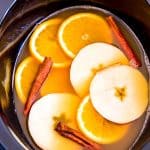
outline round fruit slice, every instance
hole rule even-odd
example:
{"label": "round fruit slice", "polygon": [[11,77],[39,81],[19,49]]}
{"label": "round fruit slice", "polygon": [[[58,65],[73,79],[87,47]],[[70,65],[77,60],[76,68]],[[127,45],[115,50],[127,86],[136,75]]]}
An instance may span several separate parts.
{"label": "round fruit slice", "polygon": [[28,121],[28,125],[29,131],[33,139],[38,146],[43,149],[48,150],[59,150],[65,148],[65,150],[81,150],[81,147],[77,144],[59,135],[54,129],[55,129],[55,125],[60,121],[64,122],[65,123],[71,127],[75,129],[77,129],[76,118],[76,112],[80,102],[80,100],[77,96],[67,93],[56,93],[54,94],[50,94],[41,98],[41,99],[34,103],[30,111]]}
{"label": "round fruit slice", "polygon": [[84,98],[84,99],[81,103],[78,109],[77,115],[77,119],[78,125],[80,129],[83,133],[86,136],[92,140],[98,143],[103,144],[108,144],[119,141],[120,139],[124,137],[124,136],[127,132],[129,127],[129,125],[121,125],[113,123],[107,120],[100,115],[99,114],[94,108],[91,103],[89,96],[88,96]]}
{"label": "round fruit slice", "polygon": [[148,87],[147,82],[142,74],[138,70],[126,65],[117,65],[105,69],[102,71],[97,73],[95,77],[93,79],[90,86],[90,94],[92,102],[93,105],[98,112],[104,117],[109,120],[113,122],[120,123],[127,123],[136,119],[142,115],[146,109],[146,108],[148,104]]}
{"label": "round fruit slice", "polygon": [[35,30],[31,36],[29,43],[29,46],[31,54],[38,60],[41,62],[43,61],[45,56],[50,57],[51,57],[54,63],[54,67],[64,67],[69,65],[71,61],[63,51],[59,45],[57,38],[57,31],[59,26],[62,22],[64,20],[60,19],[52,19],[47,21],[46,21],[37,26]]}
{"label": "round fruit slice", "polygon": [[24,103],[25,103],[31,86],[33,81],[34,81],[36,75],[40,64],[37,60],[32,57],[28,57],[24,59],[19,65],[16,71],[15,76],[15,86],[17,94],[20,100]]}
{"label": "round fruit slice", "polygon": [[109,44],[103,43],[94,43],[82,48],[73,61],[71,66],[70,75],[70,79],[73,86],[77,93],[82,97],[88,94],[89,92],[89,86],[92,79],[96,73],[97,71],[101,70],[106,67],[119,63],[124,64],[128,64],[128,61],[126,57],[121,50]]}
{"label": "round fruit slice", "polygon": [[59,41],[61,46],[67,55],[71,57],[72,58],[74,58],[77,53],[78,53],[80,49],[88,44],[90,44],[96,42],[103,42],[112,43],[112,35],[109,27],[106,21],[101,16],[91,13],[79,13],[70,17],[63,22],[60,27],[58,33]]}
{"label": "round fruit slice", "polygon": [[41,96],[48,95],[46,94],[54,93],[59,92],[57,93],[64,92],[74,93],[74,90],[70,82],[70,68],[68,67],[64,67],[66,68],[52,68],[52,69],[46,80],[41,88],[40,92]]}

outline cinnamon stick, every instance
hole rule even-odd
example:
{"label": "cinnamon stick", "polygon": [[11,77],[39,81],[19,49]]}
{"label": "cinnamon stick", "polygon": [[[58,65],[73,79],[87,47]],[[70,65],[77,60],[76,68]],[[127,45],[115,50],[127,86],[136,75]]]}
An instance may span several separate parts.
{"label": "cinnamon stick", "polygon": [[69,139],[79,144],[85,148],[87,150],[102,150],[101,146],[98,144],[90,140],[83,136],[80,132],[69,127],[63,123],[61,122],[59,122],[56,127],[55,129],[60,135]]}
{"label": "cinnamon stick", "polygon": [[35,79],[30,90],[29,95],[27,99],[27,101],[25,105],[24,112],[25,115],[27,115],[30,110],[30,109],[32,105],[37,99],[39,95],[39,91],[47,77],[52,67],[52,61],[51,59],[46,57],[43,62],[40,66]]}
{"label": "cinnamon stick", "polygon": [[113,17],[112,16],[108,16],[106,19],[108,23],[112,30],[112,32],[113,32],[116,39],[120,45],[122,49],[128,58],[130,62],[130,65],[136,68],[141,66],[141,63],[137,57],[134,53],[133,49],[132,49],[123,35],[116,23]]}

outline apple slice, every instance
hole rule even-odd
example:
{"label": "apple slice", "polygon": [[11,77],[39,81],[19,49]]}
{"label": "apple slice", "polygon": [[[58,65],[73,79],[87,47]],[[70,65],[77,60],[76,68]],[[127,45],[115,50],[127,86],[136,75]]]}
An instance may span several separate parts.
{"label": "apple slice", "polygon": [[100,43],[95,43],[85,46],[87,47],[82,48],[73,61],[71,66],[70,75],[70,79],[73,86],[78,95],[82,97],[86,96],[88,93],[90,83],[96,72],[102,69],[111,65],[119,63],[124,64],[128,64],[128,61],[126,57],[121,50],[109,44],[98,42]]}
{"label": "apple slice", "polygon": [[146,108],[148,104],[148,87],[146,79],[144,77],[140,71],[129,66],[125,65],[116,65],[105,69],[102,71],[97,73],[95,77],[93,79],[90,86],[90,95],[92,102],[93,105],[98,112],[105,118],[113,122],[122,124],[123,123],[127,123],[132,121],[136,119],[142,115],[146,109]]}
{"label": "apple slice", "polygon": [[71,128],[77,129],[76,118],[76,112],[80,102],[80,100],[77,96],[67,93],[53,93],[55,94],[50,94],[41,98],[41,99],[34,103],[30,111],[28,121],[28,126],[30,134],[37,145],[41,148],[45,150],[73,150],[81,150],[81,147],[77,144],[59,135],[54,129],[56,124],[60,121],[67,123]]}

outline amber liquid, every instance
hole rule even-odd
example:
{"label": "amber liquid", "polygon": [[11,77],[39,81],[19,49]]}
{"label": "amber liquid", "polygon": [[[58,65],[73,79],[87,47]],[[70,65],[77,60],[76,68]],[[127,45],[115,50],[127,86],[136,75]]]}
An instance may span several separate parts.
{"label": "amber liquid", "polygon": [[[130,123],[130,127],[129,127],[128,131],[124,137],[118,141],[112,144],[103,145],[104,149],[107,150],[117,150],[115,149],[122,150],[127,150],[134,141],[138,135],[140,130],[141,130],[144,120],[145,116],[144,115],[137,120]],[[117,23],[122,31],[124,35],[130,44],[131,46],[135,51],[135,52],[141,60],[143,65],[142,66],[140,69],[142,71],[146,78],[148,77],[148,74],[146,70],[142,49],[140,44],[139,43],[139,42],[135,36],[132,32],[118,17],[114,16],[117,21]],[[109,15],[113,15],[111,13],[101,9],[96,9],[91,7],[87,7],[81,8],[82,7],[78,7],[71,9],[67,9],[63,11],[60,11],[49,16],[47,19],[58,17],[64,18],[64,19],[73,14],[75,14],[81,12],[90,12],[95,13],[99,15],[104,17],[104,18]],[[17,115],[21,126],[24,132],[24,133],[29,141],[33,146],[33,147],[37,149],[38,148],[34,143],[30,135],[29,134],[27,124],[27,119],[23,114],[24,104],[19,100],[15,89],[14,91],[14,97]],[[21,48],[21,52],[19,57],[17,60],[17,64],[19,64],[25,57],[29,56],[28,47],[29,36]],[[54,92],[61,92],[61,90],[56,91],[50,90],[52,91],[46,91],[49,87],[48,84],[46,88],[45,86],[45,93],[43,95],[53,91]],[[59,83],[56,83],[51,80],[55,80],[55,77],[52,77],[49,82],[52,82],[56,84],[49,88],[52,89],[53,89],[53,86],[57,86],[55,85]],[[65,91],[68,92],[75,93],[71,86],[70,88],[69,87],[70,91]],[[112,43],[118,47],[119,47],[119,45],[114,39],[114,43]],[[68,70],[66,72],[63,70],[62,69],[62,73],[66,78],[66,73]],[[64,91],[65,88],[62,87],[62,91]],[[69,80],[67,76],[66,81]],[[71,85],[64,85],[66,86],[70,86]],[[52,75],[55,76],[55,75],[56,74]]]}

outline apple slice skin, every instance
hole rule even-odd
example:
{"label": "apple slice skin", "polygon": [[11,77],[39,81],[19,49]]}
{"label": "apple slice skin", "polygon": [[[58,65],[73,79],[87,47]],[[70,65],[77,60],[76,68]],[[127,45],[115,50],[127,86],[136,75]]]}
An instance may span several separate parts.
{"label": "apple slice skin", "polygon": [[[92,102],[93,105],[98,112],[105,118],[113,122],[121,124],[130,122],[137,119],[138,118],[144,113],[147,107],[148,103],[148,85],[146,80],[142,73],[136,69],[126,65],[116,65],[105,69],[100,72],[97,73],[93,79],[90,86],[90,95]],[[117,94],[116,96],[116,88],[123,88],[125,89],[124,98],[121,99]]]}
{"label": "apple slice skin", "polygon": [[54,130],[56,124],[56,119],[60,117],[60,116],[64,119],[65,116],[66,118],[67,124],[71,127],[75,129],[77,129],[76,118],[76,113],[78,106],[80,103],[80,98],[72,94],[66,93],[56,93],[52,94],[49,94],[43,97],[33,104],[33,105],[29,113],[28,122],[28,128],[31,136],[37,145],[41,148],[45,150],[61,150],[81,150],[81,147],[77,144],[61,136]]}
{"label": "apple slice skin", "polygon": [[97,71],[114,64],[120,63],[123,64],[127,64],[129,63],[128,60],[121,50],[116,47],[109,44],[98,42],[99,43],[94,43],[86,46],[80,50],[80,51],[75,58],[72,63],[70,71],[70,79],[73,86],[75,90],[80,97],[84,97],[85,96],[89,93],[89,89],[90,83],[96,72]]}

